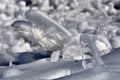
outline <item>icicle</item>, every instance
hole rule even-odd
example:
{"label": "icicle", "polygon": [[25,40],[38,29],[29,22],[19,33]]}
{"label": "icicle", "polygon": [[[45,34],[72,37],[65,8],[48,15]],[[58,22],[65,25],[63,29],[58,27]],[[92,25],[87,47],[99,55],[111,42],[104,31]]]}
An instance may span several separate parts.
{"label": "icicle", "polygon": [[48,17],[48,16],[41,12],[36,10],[28,10],[25,14],[26,18],[31,21],[36,23],[37,24],[42,25],[48,27],[52,27],[50,26],[56,27],[57,30],[63,32],[65,35],[70,36],[72,35],[69,31],[62,26],[52,19]]}
{"label": "icicle", "polygon": [[13,66],[12,61],[10,59],[9,66]]}
{"label": "icicle", "polygon": [[96,39],[97,40],[96,36],[92,34],[89,34],[85,33],[87,34],[82,34],[80,38],[80,42],[83,42],[88,44],[86,45],[90,48],[91,52],[89,53],[91,53],[93,57],[92,57],[95,62],[95,64],[96,66],[101,65],[105,64],[104,63],[101,58],[100,55],[100,53],[95,44]]}

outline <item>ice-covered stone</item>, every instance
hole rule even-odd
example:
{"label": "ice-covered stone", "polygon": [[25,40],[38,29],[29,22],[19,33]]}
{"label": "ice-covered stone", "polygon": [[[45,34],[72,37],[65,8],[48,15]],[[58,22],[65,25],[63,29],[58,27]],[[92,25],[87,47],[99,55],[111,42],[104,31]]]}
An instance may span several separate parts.
{"label": "ice-covered stone", "polygon": [[57,50],[59,51],[54,51],[51,56],[51,62],[55,62],[58,61],[61,54],[61,51]]}
{"label": "ice-covered stone", "polygon": [[104,55],[110,52],[110,51],[106,45],[106,44],[100,41],[96,40],[95,43],[97,48],[100,52],[100,55]]}

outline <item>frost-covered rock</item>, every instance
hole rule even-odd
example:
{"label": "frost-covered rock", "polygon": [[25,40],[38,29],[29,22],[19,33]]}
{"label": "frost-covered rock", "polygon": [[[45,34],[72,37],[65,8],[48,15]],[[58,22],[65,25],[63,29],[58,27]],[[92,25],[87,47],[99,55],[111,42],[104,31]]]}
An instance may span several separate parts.
{"label": "frost-covered rock", "polygon": [[97,48],[100,52],[101,54],[99,55],[104,55],[110,52],[110,50],[105,43],[104,43],[100,41],[96,40],[95,43]]}

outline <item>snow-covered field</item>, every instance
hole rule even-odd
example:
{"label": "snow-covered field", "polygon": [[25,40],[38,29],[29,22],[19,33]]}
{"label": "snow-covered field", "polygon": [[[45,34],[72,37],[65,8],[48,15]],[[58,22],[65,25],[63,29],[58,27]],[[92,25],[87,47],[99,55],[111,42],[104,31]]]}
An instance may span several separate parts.
{"label": "snow-covered field", "polygon": [[120,0],[0,0],[0,80],[120,80],[120,53],[119,55],[120,49]]}

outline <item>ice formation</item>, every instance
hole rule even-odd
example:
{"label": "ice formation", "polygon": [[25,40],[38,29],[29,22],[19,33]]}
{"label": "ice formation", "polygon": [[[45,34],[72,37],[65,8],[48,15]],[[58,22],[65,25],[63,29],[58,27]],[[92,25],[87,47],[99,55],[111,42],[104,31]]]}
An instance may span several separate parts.
{"label": "ice formation", "polygon": [[46,80],[50,79],[61,80],[88,80],[86,79],[95,80],[114,80],[112,79],[120,80],[119,61],[120,61],[119,57],[120,39],[120,16],[119,18],[120,10],[119,12],[120,6],[120,0],[0,0],[0,80]]}

